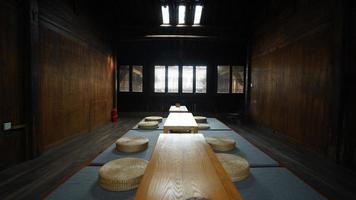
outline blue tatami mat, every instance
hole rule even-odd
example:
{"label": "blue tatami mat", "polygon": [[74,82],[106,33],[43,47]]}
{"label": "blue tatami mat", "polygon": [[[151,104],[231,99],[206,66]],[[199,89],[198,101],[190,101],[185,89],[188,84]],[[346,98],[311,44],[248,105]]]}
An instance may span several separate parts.
{"label": "blue tatami mat", "polygon": [[130,200],[134,199],[135,194],[136,190],[133,190],[125,192],[110,192],[103,189],[101,187],[97,182],[99,167],[91,166],[93,167],[86,167],[81,170],[70,178],[49,195],[46,199],[53,200],[115,200]]}
{"label": "blue tatami mat", "polygon": [[144,159],[149,160],[153,151],[160,133],[162,133],[162,130],[156,130],[152,131],[148,130],[131,130],[122,137],[127,136],[142,136],[148,138],[149,140],[148,148],[144,151],[139,152],[135,153],[130,153],[120,152],[116,150],[116,145],[112,144],[110,147],[100,154],[92,161],[90,165],[94,166],[97,165],[103,165],[109,161],[125,157],[135,157]]}
{"label": "blue tatami mat", "polygon": [[[325,198],[286,169],[277,167],[271,167],[269,168],[252,168],[250,176],[246,179],[239,182],[234,183],[244,200],[321,200]],[[110,192],[101,188],[97,182],[98,173],[99,167],[91,166],[93,167],[86,167],[73,176],[51,193],[46,199],[55,200],[60,200],[64,199],[69,200],[86,199],[84,200],[105,199],[112,199],[129,200],[134,199],[136,190],[133,190],[125,192]],[[174,188],[172,188],[172,192],[174,192]]]}
{"label": "blue tatami mat", "polygon": [[231,131],[200,131],[204,136],[208,137],[215,136],[220,136],[225,137],[236,140],[236,147],[233,151],[223,152],[224,153],[228,153],[238,155],[244,158],[249,162],[251,167],[275,167],[279,166],[279,163],[260,150],[245,139],[241,136],[235,132],[230,130]]}
{"label": "blue tatami mat", "polygon": [[[220,121],[218,119],[214,118],[207,118],[207,121],[210,126],[210,129],[207,130],[231,130],[230,128]],[[163,130],[163,127],[166,120],[166,118],[163,118],[162,122],[159,125],[158,130]],[[131,129],[135,130],[139,130],[137,124]]]}
{"label": "blue tatami mat", "polygon": [[[154,130],[163,130],[163,126],[167,118],[163,118],[162,120],[163,121],[159,123],[159,127],[156,129]],[[138,124],[137,124],[131,129],[134,130],[142,130],[138,128]],[[143,121],[144,121],[144,119],[140,120]]]}
{"label": "blue tatami mat", "polygon": [[231,129],[219,120],[215,118],[207,118],[207,121],[210,126],[210,129],[207,130],[231,130]]}
{"label": "blue tatami mat", "polygon": [[246,179],[239,182],[235,182],[235,185],[240,193],[244,200],[322,200],[327,199],[324,197],[285,168],[272,167],[270,168],[251,168],[251,172],[250,176]]}

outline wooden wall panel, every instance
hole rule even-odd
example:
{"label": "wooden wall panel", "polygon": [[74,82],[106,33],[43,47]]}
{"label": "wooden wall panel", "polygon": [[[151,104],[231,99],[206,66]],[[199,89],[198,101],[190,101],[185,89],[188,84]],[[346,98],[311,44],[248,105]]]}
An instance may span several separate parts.
{"label": "wooden wall panel", "polygon": [[40,27],[40,64],[42,72],[41,75],[41,99],[42,105],[41,109],[42,117],[41,125],[42,135],[42,145],[45,149],[64,140],[72,137],[79,133],[82,133],[102,124],[109,122],[110,118],[110,112],[113,105],[113,67],[112,56],[106,52],[99,51],[89,46],[82,44],[43,26]]}
{"label": "wooden wall panel", "polygon": [[252,50],[251,73],[252,86],[251,91],[250,113],[253,121],[262,126],[267,127],[286,137],[291,141],[317,152],[323,153],[327,151],[328,139],[331,123],[331,116],[332,86],[333,48],[332,44],[333,38],[333,31],[331,21],[330,2],[295,1],[294,5],[276,7],[272,5],[270,9],[275,9],[272,16],[265,16],[265,25],[256,27]]}
{"label": "wooden wall panel", "polygon": [[24,129],[20,130],[3,131],[3,123],[10,122],[14,125],[20,125],[25,123],[25,86],[24,88],[25,81],[24,40],[24,33],[23,22],[21,19],[21,8],[18,7],[16,2],[10,1],[0,1],[0,82],[0,161],[0,170],[10,165],[15,164],[25,159],[25,152],[26,146],[25,135],[26,133]]}

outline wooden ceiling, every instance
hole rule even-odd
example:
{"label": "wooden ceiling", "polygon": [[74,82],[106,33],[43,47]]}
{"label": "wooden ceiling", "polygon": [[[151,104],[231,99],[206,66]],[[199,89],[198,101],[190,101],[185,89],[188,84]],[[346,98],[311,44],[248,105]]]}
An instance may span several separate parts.
{"label": "wooden ceiling", "polygon": [[[110,16],[110,25],[113,29],[116,36],[137,37],[141,37],[145,35],[156,35],[175,34],[211,36],[224,36],[233,34],[237,36],[242,33],[246,33],[248,28],[251,17],[251,11],[257,3],[257,0],[127,0],[125,1],[110,0],[106,1],[100,1],[100,5],[96,4],[93,4],[95,10],[99,7],[104,8],[101,13],[106,16]],[[183,27],[179,27],[175,26],[174,18],[177,21],[178,9],[178,5],[182,4],[187,5],[187,21],[191,21],[194,16],[194,7],[198,2],[204,6],[202,14],[201,23],[201,27],[193,27],[190,25]],[[171,22],[172,26],[170,27],[162,27],[161,5],[163,5],[167,3],[170,7]]]}

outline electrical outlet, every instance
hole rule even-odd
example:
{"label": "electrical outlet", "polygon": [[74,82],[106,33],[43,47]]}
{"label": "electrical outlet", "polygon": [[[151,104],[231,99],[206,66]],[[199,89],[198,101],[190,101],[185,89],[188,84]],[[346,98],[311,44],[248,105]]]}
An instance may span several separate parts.
{"label": "electrical outlet", "polygon": [[8,122],[3,124],[3,129],[4,131],[9,130],[13,127],[12,126],[11,122]]}

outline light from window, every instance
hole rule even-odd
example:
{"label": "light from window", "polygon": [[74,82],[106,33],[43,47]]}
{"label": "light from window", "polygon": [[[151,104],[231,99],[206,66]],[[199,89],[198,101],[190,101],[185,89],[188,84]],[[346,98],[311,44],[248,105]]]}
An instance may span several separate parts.
{"label": "light from window", "polygon": [[206,91],[207,85],[206,87],[207,79],[207,67],[205,66],[196,66],[196,88],[195,92],[198,93],[206,93]]}
{"label": "light from window", "polygon": [[132,92],[143,92],[143,66],[132,66]]}
{"label": "light from window", "polygon": [[232,66],[232,93],[243,93],[244,91],[244,67],[242,66]]}
{"label": "light from window", "polygon": [[129,68],[130,70],[129,66],[123,65],[124,66],[120,66],[119,71],[119,86],[120,88],[119,87],[120,92],[129,92]]}
{"label": "light from window", "polygon": [[185,15],[186,9],[185,5],[180,5],[179,8],[179,16],[178,23],[180,24],[184,24],[185,22]]}
{"label": "light from window", "polygon": [[196,5],[195,8],[194,23],[194,25],[196,25],[200,24],[201,19],[202,9],[203,7],[200,5]]}
{"label": "light from window", "polygon": [[230,87],[230,66],[219,66],[217,67],[218,75],[218,84],[217,93],[229,93]]}
{"label": "light from window", "polygon": [[164,93],[165,91],[165,77],[166,79],[165,72],[165,66],[155,66],[154,76],[155,76],[154,88],[154,92],[159,93]]}
{"label": "light from window", "polygon": [[169,6],[165,5],[167,6],[161,6],[162,14],[163,25],[164,24],[168,24],[170,23],[169,10]]}
{"label": "light from window", "polygon": [[178,66],[168,66],[168,92],[171,93],[178,93],[179,71],[179,70]]}
{"label": "light from window", "polygon": [[183,66],[182,71],[182,93],[193,93],[193,66]]}

